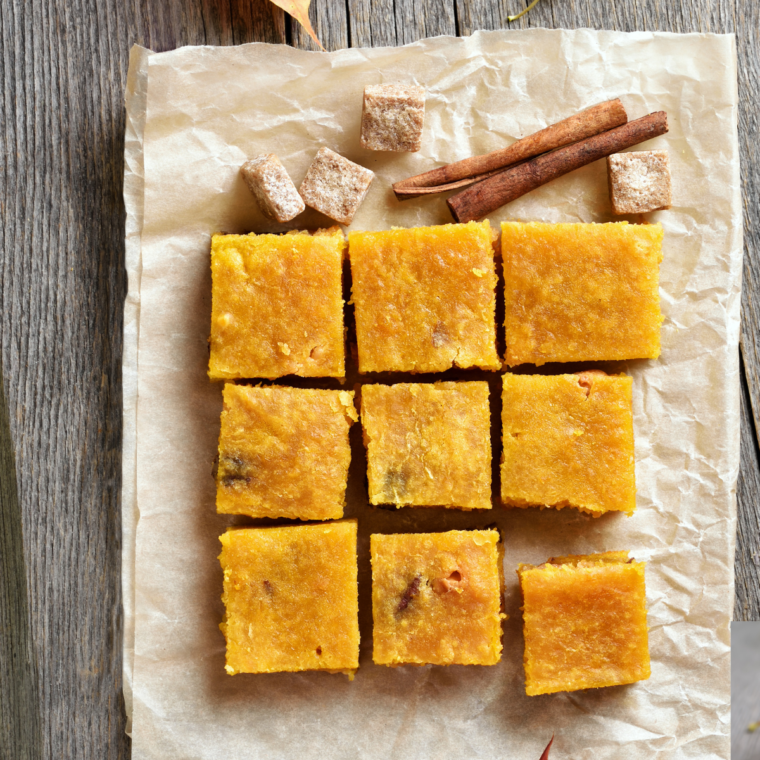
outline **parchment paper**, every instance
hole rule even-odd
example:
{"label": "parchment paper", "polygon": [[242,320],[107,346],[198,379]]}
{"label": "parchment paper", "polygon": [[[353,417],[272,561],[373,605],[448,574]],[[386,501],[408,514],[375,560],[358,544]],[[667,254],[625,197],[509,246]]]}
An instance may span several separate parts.
{"label": "parchment paper", "polygon": [[[475,34],[468,39],[435,38],[401,48],[312,53],[262,43],[234,48],[186,48],[158,55],[135,49],[129,75],[126,188],[129,289],[125,362],[124,551],[126,694],[132,717],[133,758],[537,758],[553,731],[555,758],[727,758],[729,753],[729,619],[732,611],[736,484],[739,456],[738,334],[742,244],[737,133],[736,47],[732,36],[534,30]],[[352,226],[363,230],[450,222],[442,197],[398,204],[391,195],[391,182],[453,160],[495,149],[590,105],[620,95],[632,119],[661,108],[669,113],[670,133],[641,147],[669,149],[675,197],[673,209],[647,216],[666,228],[661,279],[663,356],[657,361],[629,362],[625,368],[633,377],[638,512],[595,519],[568,510],[492,510],[483,514],[435,510],[374,510],[367,507],[360,428],[354,427],[347,515],[359,517],[361,665],[354,682],[327,673],[225,675],[218,537],[235,519],[215,515],[211,467],[217,440],[222,387],[206,380],[210,310],[209,246],[211,233],[278,230],[261,216],[237,171],[243,160],[261,152],[276,152],[298,185],[318,147],[326,145],[378,174]],[[496,521],[506,543],[507,612],[502,663],[493,667],[383,668],[372,664],[368,533],[479,527]],[[530,698],[524,695],[521,622],[515,567],[555,555],[626,548],[647,564],[652,677],[635,685]],[[417,154],[380,154],[361,150],[358,139],[363,87],[368,83],[417,81],[428,89],[423,149]],[[603,160],[538,190],[492,215],[490,220],[603,221],[611,220]],[[322,227],[330,222],[310,211],[289,227]],[[498,414],[499,376],[493,372],[490,386]],[[497,456],[499,418],[493,421]]]}

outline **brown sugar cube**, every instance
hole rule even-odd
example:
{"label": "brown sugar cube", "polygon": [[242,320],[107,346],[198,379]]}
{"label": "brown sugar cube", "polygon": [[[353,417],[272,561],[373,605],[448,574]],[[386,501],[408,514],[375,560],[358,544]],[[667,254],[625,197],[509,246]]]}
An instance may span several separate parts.
{"label": "brown sugar cube", "polygon": [[650,677],[645,578],[645,563],[629,559],[626,550],[592,555],[556,557],[539,566],[520,564],[518,570],[523,602],[526,692],[530,696],[633,683]]}
{"label": "brown sugar cube", "polygon": [[374,505],[393,504],[397,506],[442,506],[466,510],[491,508],[491,458],[489,391],[487,382],[441,382],[433,384],[364,385],[361,392],[361,416],[368,457],[369,502]]}
{"label": "brown sugar cube", "polygon": [[321,148],[309,168],[300,186],[299,191],[306,205],[343,224],[349,225],[365,196],[374,177],[373,172],[352,162],[327,148]]}
{"label": "brown sugar cube", "polygon": [[280,387],[252,387],[227,383],[224,388],[217,474],[217,512],[258,517],[322,520],[342,517],[350,458],[349,428],[358,418],[353,402],[354,392]]}
{"label": "brown sugar cube", "polygon": [[670,208],[672,202],[671,191],[671,180],[667,150],[615,153],[607,157],[609,187],[613,213],[618,214],[644,213],[657,210]]}
{"label": "brown sugar cube", "polygon": [[417,152],[420,148],[424,117],[425,95],[424,88],[416,85],[387,84],[365,86],[364,93],[361,132],[361,146],[366,149],[376,151]]}
{"label": "brown sugar cube", "polygon": [[263,214],[268,218],[281,223],[289,221],[305,210],[305,205],[289,175],[275,154],[262,154],[242,165],[241,173],[249,189],[254,196]]}

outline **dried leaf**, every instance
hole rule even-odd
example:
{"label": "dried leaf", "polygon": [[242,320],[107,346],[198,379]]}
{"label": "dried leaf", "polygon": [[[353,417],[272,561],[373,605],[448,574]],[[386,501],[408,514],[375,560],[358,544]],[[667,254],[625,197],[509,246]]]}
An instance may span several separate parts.
{"label": "dried leaf", "polygon": [[549,760],[549,752],[554,740],[554,734],[553,734],[549,742],[541,756],[539,760]]}
{"label": "dried leaf", "polygon": [[517,20],[526,14],[537,4],[539,0],[533,0],[524,10],[517,14],[513,16],[508,16],[508,21],[511,22]]}
{"label": "dried leaf", "polygon": [[277,6],[281,8],[299,22],[314,41],[323,51],[325,50],[315,33],[310,22],[308,13],[310,0],[270,0]]}

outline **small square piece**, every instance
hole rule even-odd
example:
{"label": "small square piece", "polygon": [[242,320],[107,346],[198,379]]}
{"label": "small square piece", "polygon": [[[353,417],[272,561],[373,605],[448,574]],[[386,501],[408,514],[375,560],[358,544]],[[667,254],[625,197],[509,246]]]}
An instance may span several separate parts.
{"label": "small square piece", "polygon": [[352,275],[352,300],[355,305],[359,368],[360,373],[392,371],[415,372],[442,372],[454,366],[463,368],[500,369],[501,363],[496,350],[495,321],[495,292],[496,282],[492,231],[487,220],[480,223],[454,224],[432,227],[349,233],[349,253]]}
{"label": "small square piece", "polygon": [[631,515],[636,508],[632,408],[632,379],[627,376],[609,376],[599,371],[587,371],[582,373],[554,376],[538,376],[506,374],[503,379],[501,490],[504,504],[517,507],[547,506],[559,509],[569,506],[596,516],[609,511],[621,511]]}
{"label": "small square piece", "polygon": [[305,205],[289,175],[280,161],[275,154],[263,154],[243,164],[241,168],[241,173],[249,189],[254,196],[264,216],[272,220],[282,223],[289,221],[305,210]]}
{"label": "small square piece", "polygon": [[351,678],[358,667],[359,642],[357,564],[356,546],[357,524],[354,519],[338,522],[299,526],[230,529],[220,537],[222,551],[219,557],[224,575],[224,594],[225,616],[220,626],[227,643],[225,668],[228,674],[322,670],[348,673]]}
{"label": "small square piece", "polygon": [[209,377],[213,380],[249,378],[276,378],[292,374],[308,377],[343,377],[345,360],[343,320],[342,267],[345,245],[343,233],[336,227],[314,233],[302,232],[280,235],[214,235],[212,239],[211,262],[212,276],[212,318],[210,344]]}
{"label": "small square piece", "polygon": [[345,225],[349,225],[366,195],[374,176],[372,171],[352,162],[327,148],[321,148],[309,168],[299,188],[300,195],[308,206]]}
{"label": "small square piece", "polygon": [[425,90],[421,86],[400,84],[366,85],[364,92],[361,132],[361,146],[366,149],[377,151],[414,152],[420,150],[425,108]]}
{"label": "small square piece", "polygon": [[662,150],[614,154],[607,157],[609,188],[613,214],[635,214],[670,208],[672,203],[671,190],[671,178],[668,151]]}
{"label": "small square piece", "polygon": [[361,415],[368,458],[369,502],[374,505],[391,504],[398,506],[442,506],[466,510],[491,508],[491,459],[489,391],[487,382],[442,382],[433,384],[363,385],[361,392]]}
{"label": "small square piece", "polygon": [[607,361],[658,357],[660,353],[660,329],[662,321],[659,294],[659,265],[662,259],[663,230],[659,224],[633,225],[623,222],[603,224],[561,224],[505,222],[502,226],[501,246],[505,281],[505,320],[508,366],[530,363],[539,366],[548,362]]}
{"label": "small square piece", "polygon": [[324,520],[342,517],[350,458],[349,428],[358,418],[353,402],[354,392],[280,387],[255,387],[226,384],[224,388],[224,409],[222,413],[217,474],[217,512],[261,517]]}
{"label": "small square piece", "polygon": [[493,665],[500,661],[502,648],[501,635],[503,576],[502,546],[497,530],[475,530],[425,534],[370,535],[372,569],[373,631],[373,659],[376,664],[394,666],[406,664],[469,665]]}
{"label": "small square piece", "polygon": [[529,696],[633,683],[650,678],[650,667],[644,570],[646,564],[628,559],[628,552],[609,552],[602,554],[554,558],[539,566],[520,564],[518,571],[523,600],[526,691]]}

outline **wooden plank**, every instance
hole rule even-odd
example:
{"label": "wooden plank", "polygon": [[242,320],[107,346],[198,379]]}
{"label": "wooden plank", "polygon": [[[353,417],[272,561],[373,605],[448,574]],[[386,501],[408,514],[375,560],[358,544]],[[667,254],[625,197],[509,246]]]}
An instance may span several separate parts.
{"label": "wooden plank", "polygon": [[[2,757],[110,759],[127,756],[121,689],[120,566],[120,369],[122,309],[124,293],[122,175],[123,129],[120,106],[127,39],[117,4],[72,0],[66,3],[5,0],[0,5],[2,120],[3,189],[0,267],[1,354],[9,420],[15,449],[19,504],[13,520],[22,528],[34,685],[16,676],[15,693],[30,695],[16,701],[8,726],[28,722],[28,744],[1,748]],[[18,665],[3,658],[0,674],[3,692]],[[2,583],[0,606],[5,612],[20,603],[5,596],[13,574]],[[3,457],[3,481],[10,477],[6,447]],[[23,620],[18,645],[23,647]],[[20,537],[11,523],[11,536]]]}
{"label": "wooden plank", "polygon": [[[284,12],[266,0],[201,0],[200,8],[204,37],[203,44],[214,45],[225,45],[242,44],[254,41],[274,43],[286,43],[286,25]],[[172,38],[176,40],[182,39],[182,29],[172,30]]]}
{"label": "wooden plank", "polygon": [[350,17],[352,46],[373,47],[407,44],[428,37],[443,35],[455,36],[457,32],[457,11],[453,0],[357,0],[347,0]]}
{"label": "wooden plank", "polygon": [[[742,309],[742,351],[747,377],[755,430],[760,432],[760,221],[757,208],[757,200],[760,195],[760,116],[757,105],[760,94],[760,6],[756,3],[743,3],[737,11],[737,20],[739,67],[739,92],[740,96],[739,125],[744,211],[745,252]],[[760,498],[753,503],[760,511]]]}
{"label": "wooden plank", "polygon": [[[349,47],[349,28],[347,7],[344,2],[337,3],[332,0],[311,0],[310,9],[310,20],[317,36],[325,49],[331,51]],[[291,44],[301,49],[312,50],[320,50],[299,24],[293,19],[288,17]]]}
{"label": "wooden plank", "polygon": [[745,11],[750,5],[739,0],[682,0],[676,3],[665,0],[650,0],[602,2],[595,0],[542,0],[528,13],[520,19],[510,23],[508,16],[517,14],[529,5],[528,0],[507,0],[498,4],[482,0],[456,0],[461,34],[470,34],[478,29],[576,28],[609,29],[622,31],[721,32],[733,32],[737,23],[742,27],[748,27],[753,22]]}
{"label": "wooden plank", "polygon": [[[125,26],[120,35],[127,50],[134,44],[139,44],[157,52],[171,50],[184,45],[228,45],[254,42],[287,43],[286,14],[267,0],[194,0],[187,2],[180,0],[142,0],[125,5],[115,4],[113,12],[120,16],[119,25]],[[122,83],[126,80],[127,58],[120,61],[122,72]]]}
{"label": "wooden plank", "polygon": [[395,13],[395,22],[398,44],[403,45],[428,37],[443,35],[457,35],[455,4],[450,0],[419,0],[410,2],[396,2],[394,7]]}
{"label": "wooden plank", "polygon": [[3,748],[14,748],[13,758],[20,760],[36,760],[41,757],[41,731],[36,669],[28,601],[21,514],[18,499],[15,462],[7,402],[0,372],[0,685],[0,757],[7,757]]}
{"label": "wooden plank", "polygon": [[743,373],[741,387],[742,392],[741,403],[742,422],[741,427],[741,461],[737,492],[738,506],[737,544],[734,569],[736,594],[735,600],[734,621],[760,620],[760,545],[760,512],[757,507],[760,503],[760,450],[758,446],[758,439],[752,424],[749,393],[746,378]]}
{"label": "wooden plank", "polygon": [[353,47],[371,47],[392,46],[398,44],[397,28],[393,0],[348,0],[348,6],[351,42]]}

